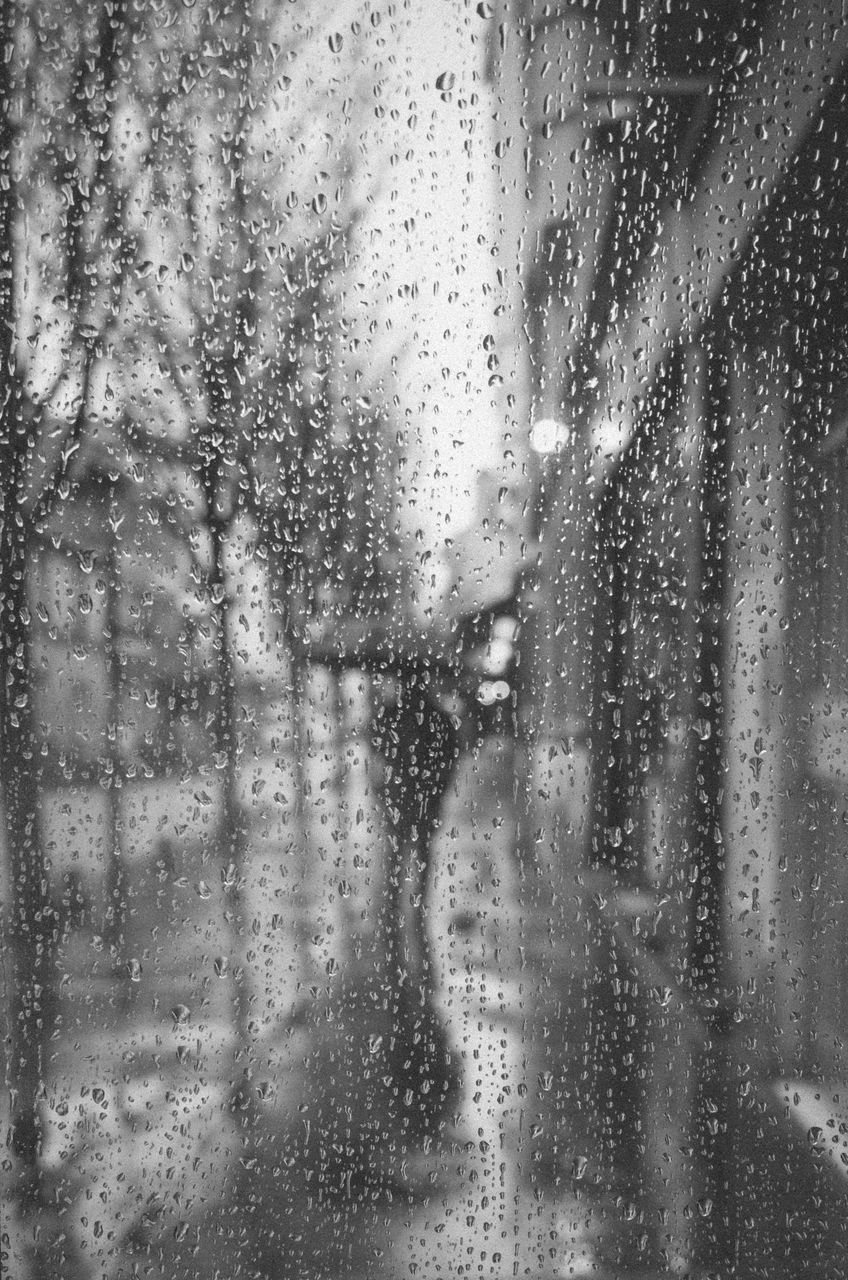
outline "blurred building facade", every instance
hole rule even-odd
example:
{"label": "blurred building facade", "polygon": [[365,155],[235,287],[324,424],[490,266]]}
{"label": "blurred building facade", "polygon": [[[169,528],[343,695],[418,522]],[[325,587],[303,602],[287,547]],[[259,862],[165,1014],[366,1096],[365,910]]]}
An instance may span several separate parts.
{"label": "blurred building facade", "polygon": [[714,1265],[722,1275],[807,1275],[813,1245],[820,1274],[841,1275],[844,1262],[846,945],[844,845],[848,722],[845,473],[846,430],[845,197],[848,28],[841,3],[650,3],[505,1],[492,18],[490,71],[500,100],[498,156],[506,253],[518,262],[511,317],[524,339],[506,405],[536,488],[541,557],[523,598],[523,718],[530,749],[533,856],[550,866],[560,896],[555,925],[600,1003],[615,1070],[597,1084],[598,1121],[634,1202],[670,1266]]}

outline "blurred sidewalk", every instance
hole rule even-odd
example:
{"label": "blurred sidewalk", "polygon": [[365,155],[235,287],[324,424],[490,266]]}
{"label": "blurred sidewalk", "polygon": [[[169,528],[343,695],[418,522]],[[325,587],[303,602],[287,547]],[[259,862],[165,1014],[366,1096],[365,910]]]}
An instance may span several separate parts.
{"label": "blurred sidewalk", "polygon": [[434,858],[429,921],[439,1006],[454,1053],[461,1065],[462,1095],[437,1159],[419,1161],[418,1174],[429,1169],[433,1190],[413,1188],[409,1212],[392,1230],[393,1275],[534,1276],[540,1280],[596,1274],[594,1194],[581,1194],[581,1179],[590,1164],[586,1123],[590,1100],[580,1097],[587,1013],[569,957],[572,950],[552,935],[553,894],[534,868],[519,865],[520,785],[513,742],[492,736],[460,761],[454,786],[447,796]]}
{"label": "blurred sidewalk", "polygon": [[515,745],[493,736],[463,758],[446,800],[434,855],[429,900],[429,926],[439,1008],[461,1075],[461,1092],[443,1129],[435,1136],[414,1138],[388,1113],[381,1065],[386,1022],[367,980],[352,976],[343,989],[325,989],[303,1023],[293,1027],[253,1078],[261,1086],[262,1071],[273,1086],[239,1136],[237,1118],[224,1194],[193,1218],[181,1242],[162,1231],[155,1242],[156,1266],[175,1280],[221,1280],[237,1272],[270,1280],[404,1280],[408,1277],[531,1277],[542,1280],[614,1275],[598,1268],[597,1236],[604,1230],[608,1188],[601,1188],[591,1133],[590,1008],[569,947],[551,933],[551,889],[533,868],[521,868],[518,858]]}
{"label": "blurred sidewalk", "polygon": [[[115,1279],[154,1270],[172,1280],[223,1280],[237,1273],[272,1280],[395,1280],[417,1276],[533,1277],[537,1280],[640,1273],[598,1266],[611,1258],[610,1241],[625,1232],[618,1257],[638,1259],[638,1224],[605,1165],[622,1144],[599,1135],[597,1062],[611,1058],[599,1029],[587,958],[589,933],[581,899],[558,896],[550,869],[518,853],[537,844],[522,828],[524,771],[513,742],[491,735],[462,757],[445,801],[432,861],[428,920],[436,999],[462,1086],[441,1131],[426,1138],[409,1133],[393,1097],[386,1047],[392,1032],[391,995],[368,948],[317,980],[299,1010],[285,1001],[292,958],[274,931],[256,934],[257,961],[274,967],[249,1042],[239,1047],[220,1012],[216,987],[204,985],[203,1009],[184,1022],[174,1021],[182,988],[156,986],[163,1027],[144,1018],[143,980],[126,1008],[93,1006],[91,975],[68,985],[64,1017],[87,1041],[62,1043],[55,1072],[67,1096],[47,1099],[50,1118],[44,1168],[58,1196],[57,1245],[67,1237],[79,1276]],[[196,936],[208,953],[221,902],[210,896]],[[165,878],[168,894],[190,895],[182,881]],[[249,856],[276,865],[261,841]],[[103,998],[114,1002],[116,986],[104,975]],[[244,1073],[242,1100],[226,1083]],[[75,1101],[79,1070],[87,1075]],[[269,904],[286,909],[267,889]]]}

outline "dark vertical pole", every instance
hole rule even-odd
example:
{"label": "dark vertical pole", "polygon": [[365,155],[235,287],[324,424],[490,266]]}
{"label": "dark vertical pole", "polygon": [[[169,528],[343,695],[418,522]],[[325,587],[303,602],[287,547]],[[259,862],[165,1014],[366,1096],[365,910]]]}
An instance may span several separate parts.
{"label": "dark vertical pole", "polygon": [[14,128],[11,118],[11,44],[14,38],[14,5],[4,0],[0,4],[0,752],[9,902],[4,905],[8,938],[3,950],[4,1005],[9,1014],[5,1039],[5,1068],[11,1100],[11,1148],[17,1160],[17,1201],[20,1211],[30,1210],[38,1203],[38,1163],[40,1143],[38,1100],[43,1070],[43,1050],[49,1022],[50,962],[53,928],[46,870],[39,830],[39,758],[36,739],[35,698],[28,592],[30,537],[23,501],[27,458],[27,436],[21,418],[21,390],[16,367],[15,338],[16,319],[14,234],[16,196],[13,177]]}
{"label": "dark vertical pole", "polygon": [[724,601],[724,554],[727,532],[726,496],[728,433],[728,404],[715,380],[708,380],[705,394],[707,423],[703,449],[699,538],[702,570],[696,668],[698,714],[696,724],[692,795],[692,826],[693,874],[697,875],[691,899],[690,934],[690,971],[693,984],[701,994],[714,995],[720,979],[722,876],[724,865],[722,830],[723,763],[722,744],[724,719],[722,677],[723,632],[721,623]]}
{"label": "dark vertical pole", "polygon": [[[231,958],[235,984],[233,1013],[237,1056],[242,1056],[247,1044],[248,1004],[249,992],[242,962],[242,936],[243,926],[240,882],[243,873],[244,823],[239,786],[239,758],[237,728],[238,701],[233,647],[232,598],[226,563],[228,522],[217,512],[220,490],[217,476],[208,490],[209,504],[209,525],[212,548],[211,593],[218,640],[215,727],[215,751],[222,773],[219,835],[222,879],[228,901],[225,912],[234,953]],[[241,1106],[246,1106],[247,1096],[244,1083],[250,1075],[249,1063],[244,1065],[243,1083],[238,1086],[236,1095]]]}
{"label": "dark vertical pole", "polygon": [[[724,876],[722,821],[724,777],[724,630],[722,622],[726,585],[727,489],[729,406],[727,387],[727,354],[708,333],[700,343],[704,354],[704,424],[699,483],[698,558],[701,566],[700,607],[696,622],[696,711],[690,789],[692,800],[690,834],[692,877],[696,876],[689,901],[689,973],[695,991],[708,1002],[720,996],[723,979],[721,914]],[[722,1113],[726,1103],[723,1082],[726,1071],[722,1003],[718,1002],[713,1026],[709,1027],[699,1056],[692,1055],[697,1074],[693,1143],[698,1156],[697,1175],[700,1191],[715,1202],[711,1218],[696,1222],[695,1245],[701,1263],[722,1255],[722,1237],[731,1238],[734,1209],[724,1188],[727,1138],[721,1138],[714,1117]]]}
{"label": "dark vertical pole", "polygon": [[[106,567],[105,630],[104,634],[107,683],[106,755],[109,768],[106,850],[106,876],[107,896],[104,935],[108,943],[117,978],[126,982],[125,960],[126,882],[122,824],[123,766],[120,744],[122,706],[122,664],[120,644],[120,617],[119,613],[120,585],[119,552],[116,533],[110,532]],[[115,516],[116,496],[114,485],[109,494],[110,517]]]}

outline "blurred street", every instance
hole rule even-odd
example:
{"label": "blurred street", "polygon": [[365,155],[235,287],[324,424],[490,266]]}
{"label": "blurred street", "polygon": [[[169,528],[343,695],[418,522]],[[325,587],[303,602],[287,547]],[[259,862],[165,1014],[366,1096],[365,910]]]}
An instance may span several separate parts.
{"label": "blurred street", "polygon": [[848,592],[848,30],[844,0],[525,0],[65,1],[0,4],[0,1278],[16,1280],[848,1280]]}
{"label": "blurred street", "polygon": [[[185,1236],[175,1249],[170,1223],[149,1237],[144,1250],[172,1275],[215,1277],[239,1273],[279,1278],[306,1277],[504,1276],[560,1277],[598,1275],[596,1244],[617,1216],[592,1148],[590,1072],[584,1051],[588,1019],[577,976],[563,959],[569,950],[552,946],[550,886],[540,882],[538,869],[520,866],[517,850],[514,743],[491,737],[461,760],[445,807],[437,844],[429,911],[436,1000],[460,1074],[460,1093],[437,1134],[417,1138],[388,1117],[379,1064],[386,1015],[369,1003],[368,960],[365,956],[319,998],[302,1023],[268,1046],[267,1070],[276,1086],[240,1140],[234,1123],[228,1193],[221,1187],[222,1208],[185,1216]],[[194,1238],[200,1253],[185,1247]]]}
{"label": "blurred street", "polygon": [[[139,1267],[146,1258],[173,1275],[219,1277],[240,1272],[278,1277],[436,1274],[561,1276],[590,1274],[601,1203],[591,1151],[585,1012],[565,948],[553,944],[551,885],[518,858],[515,743],[491,736],[460,760],[444,807],[435,852],[428,907],[435,999],[460,1076],[460,1091],[439,1131],[423,1138],[410,1135],[387,1101],[380,1050],[392,1029],[369,976],[380,958],[362,951],[259,1034],[249,1055],[250,1096],[241,1114],[221,1084],[233,1040],[221,1003],[197,993],[211,988],[192,972],[210,967],[210,956],[185,950],[192,933],[207,946],[206,917],[183,916],[182,938],[172,960],[160,949],[154,986],[143,972],[112,978],[88,948],[61,956],[66,974],[57,1025],[75,1028],[54,1058],[55,1083],[46,1089],[45,1167],[56,1171],[56,1204],[84,1185],[83,1203],[57,1214],[85,1266],[120,1238]],[[168,867],[160,876],[161,894],[172,895],[193,878]],[[141,1212],[133,1213],[139,1184],[157,1188]],[[277,973],[291,943],[277,926],[281,955],[267,959]],[[152,1017],[144,1012],[143,991],[153,992]],[[118,1091],[102,1086],[111,1079],[125,1081]],[[129,1260],[113,1274],[132,1274]]]}
{"label": "blurred street", "polygon": [[[506,735],[489,735],[461,756],[445,801],[436,842],[426,910],[434,970],[431,989],[460,1083],[439,1123],[427,1133],[414,1124],[420,1097],[400,1103],[385,1053],[394,1027],[378,954],[366,943],[339,964],[316,964],[307,985],[291,976],[293,920],[273,926],[280,950],[265,948],[256,972],[274,989],[295,992],[287,1016],[269,1000],[252,1002],[267,1017],[252,1024],[246,1047],[235,1042],[225,1007],[203,994],[225,984],[204,981],[211,954],[185,948],[192,935],[208,948],[209,924],[196,913],[162,917],[182,922],[171,961],[163,950],[152,985],[144,972],[97,976],[103,947],[95,938],[66,954],[57,1026],[74,1030],[58,1039],[43,1103],[45,1186],[50,1213],[40,1219],[45,1265],[73,1258],[74,1276],[166,1275],[174,1280],[219,1280],[240,1275],[265,1280],[400,1280],[409,1275],[651,1280],[666,1274],[694,1274],[684,1262],[697,1228],[723,1253],[703,1201],[698,1207],[689,1190],[702,1175],[687,1159],[686,1118],[658,1102],[648,1138],[672,1181],[666,1190],[638,1181],[640,1103],[625,1103],[628,1053],[604,1054],[621,1026],[638,1027],[633,1044],[645,1085],[672,1098],[691,1054],[685,1012],[675,1017],[671,991],[653,987],[648,1005],[614,1003],[604,993],[610,975],[617,990],[627,990],[624,956],[612,963],[597,931],[597,881],[582,873],[569,899],[561,897],[562,879],[528,855],[522,838],[521,749]],[[821,1177],[810,1187],[804,1159],[772,1183],[770,1212],[804,1214],[806,1203],[827,1204],[832,1194]],[[163,894],[179,894],[187,878],[169,867],[159,878]],[[837,1277],[839,1231],[817,1242]],[[802,1251],[786,1255],[787,1274],[806,1277]],[[269,831],[262,818],[250,834],[267,858]],[[735,1121],[739,1139],[759,1111]],[[657,1038],[647,1056],[639,1036]],[[727,1118],[735,1105],[726,1097],[720,1108]],[[236,1094],[224,1082],[243,1076]]]}

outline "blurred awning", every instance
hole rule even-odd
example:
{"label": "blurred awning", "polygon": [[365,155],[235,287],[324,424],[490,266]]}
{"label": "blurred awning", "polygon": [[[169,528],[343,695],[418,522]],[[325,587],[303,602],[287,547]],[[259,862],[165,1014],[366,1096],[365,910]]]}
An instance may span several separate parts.
{"label": "blurred awning", "polygon": [[[710,146],[685,182],[691,193],[685,200],[674,190],[656,233],[639,262],[634,284],[616,303],[615,314],[585,385],[583,412],[598,485],[635,434],[640,403],[657,369],[672,348],[699,328],[716,302],[763,215],[814,125],[818,111],[848,59],[848,26],[844,19],[844,0],[819,0],[800,6],[792,0],[777,0],[766,7],[760,38],[736,46],[737,83],[731,80],[720,97]],[[686,158],[690,165],[695,156],[694,144]],[[729,182],[738,194],[730,199]]]}

